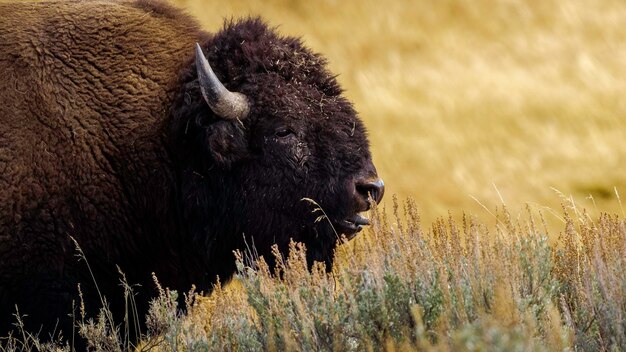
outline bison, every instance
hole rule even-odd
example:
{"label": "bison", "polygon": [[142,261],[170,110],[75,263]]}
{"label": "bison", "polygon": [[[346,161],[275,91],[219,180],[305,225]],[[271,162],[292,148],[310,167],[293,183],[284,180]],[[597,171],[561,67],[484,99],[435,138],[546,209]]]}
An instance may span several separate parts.
{"label": "bison", "polygon": [[[284,253],[291,239],[306,244],[309,262],[320,261],[330,265],[339,234],[351,238],[369,221],[360,214],[382,198],[384,188],[372,161],[365,127],[321,55],[311,51],[297,38],[281,36],[258,17],[227,21],[218,33],[207,33],[187,14],[162,2],[141,0],[103,1],[61,1],[0,3],[0,337],[10,332],[16,305],[29,330],[47,332],[72,330],[71,307],[78,299],[79,282],[88,308],[97,309],[99,301],[94,278],[116,314],[123,312],[118,266],[130,283],[140,283],[139,311],[145,313],[152,286],[151,273],[155,273],[163,285],[186,291],[194,284],[202,290],[209,290],[217,277],[228,278],[236,270],[233,250],[251,247],[267,260],[275,243]],[[316,221],[315,206],[302,199],[313,199],[327,214],[326,221]],[[76,256],[74,240],[81,247],[93,273]]]}

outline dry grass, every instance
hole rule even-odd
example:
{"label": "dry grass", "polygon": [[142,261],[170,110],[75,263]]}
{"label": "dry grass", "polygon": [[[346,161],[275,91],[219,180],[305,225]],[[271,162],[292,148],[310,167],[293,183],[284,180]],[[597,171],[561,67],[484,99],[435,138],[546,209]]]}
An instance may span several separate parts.
{"label": "dry grass", "polygon": [[[527,207],[525,216],[513,218],[504,205],[496,211],[497,225],[484,226],[474,218],[465,215],[459,223],[451,217],[438,219],[427,228],[423,227],[414,202],[408,202],[401,207],[394,201],[393,216],[373,211],[373,224],[367,233],[339,248],[332,272],[327,273],[319,262],[309,271],[304,246],[293,243],[288,257],[274,251],[278,264],[275,269],[269,268],[262,258],[257,261],[242,253],[237,255],[238,271],[234,282],[223,288],[219,283],[208,298],[189,292],[185,297],[187,315],[183,315],[176,302],[179,294],[157,286],[161,293],[152,303],[147,320],[148,329],[136,351],[257,351],[401,351],[418,350],[441,351],[554,351],[558,350],[621,351],[626,350],[626,220],[617,216],[602,215],[594,220],[584,212],[563,209],[564,226],[558,235],[550,233],[541,214]],[[79,318],[79,333],[88,340],[93,351],[121,351],[134,347],[119,334],[129,322],[111,323],[109,313],[104,309],[96,320]],[[46,351],[66,351],[70,348],[62,343],[42,345],[35,336],[23,332],[17,339],[9,339],[0,350],[16,351],[25,346]]]}
{"label": "dry grass", "polygon": [[[614,186],[626,193],[626,175],[620,167],[626,163],[626,129],[622,126],[626,111],[626,10],[626,2],[621,0],[573,1],[562,0],[528,1],[519,0],[363,1],[320,0],[311,2],[287,0],[257,1],[228,1],[176,0],[201,20],[208,30],[218,30],[224,18],[261,14],[285,34],[302,36],[307,44],[326,56],[369,128],[375,161],[391,195],[415,198],[425,220],[429,222],[451,210],[457,218],[463,211],[494,221],[472,197],[491,208],[501,202],[496,187],[514,214],[522,213],[525,203],[537,208],[560,209],[561,198],[553,189],[572,196],[597,215],[597,209],[621,212],[615,198]],[[547,221],[556,228],[562,225],[560,219],[548,217]]]}
{"label": "dry grass", "polygon": [[320,264],[308,271],[304,247],[293,243],[287,258],[275,252],[279,265],[273,271],[262,261],[254,263],[243,255],[238,255],[238,273],[235,283],[224,288],[219,284],[210,297],[196,297],[195,303],[187,299],[188,316],[177,314],[174,295],[166,291],[154,302],[149,321],[157,321],[146,342],[156,351],[188,351],[197,350],[244,351],[256,350],[279,351],[393,351],[422,350],[445,351],[555,351],[560,350],[613,351],[626,350],[626,224],[623,219],[603,214],[597,221],[575,212],[564,212],[566,225],[555,243],[549,244],[542,216],[528,208],[522,219],[515,220],[504,206],[498,212],[498,225],[492,229],[467,216],[459,224],[451,218],[437,220],[427,229],[422,226],[414,204],[407,202],[401,215],[397,206],[392,220],[384,214],[374,214],[375,223],[367,234],[341,248],[337,255],[338,262],[329,275]]}

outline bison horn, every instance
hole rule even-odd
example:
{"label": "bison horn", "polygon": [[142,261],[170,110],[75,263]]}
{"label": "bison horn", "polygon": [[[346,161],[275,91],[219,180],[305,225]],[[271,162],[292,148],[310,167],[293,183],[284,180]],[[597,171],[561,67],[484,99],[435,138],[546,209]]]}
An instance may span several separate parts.
{"label": "bison horn", "polygon": [[248,100],[245,95],[237,92],[229,92],[219,80],[213,71],[208,61],[204,55],[199,44],[196,42],[196,65],[199,83],[203,97],[213,112],[222,118],[227,119],[239,120],[245,118],[248,114],[250,110],[250,106]]}

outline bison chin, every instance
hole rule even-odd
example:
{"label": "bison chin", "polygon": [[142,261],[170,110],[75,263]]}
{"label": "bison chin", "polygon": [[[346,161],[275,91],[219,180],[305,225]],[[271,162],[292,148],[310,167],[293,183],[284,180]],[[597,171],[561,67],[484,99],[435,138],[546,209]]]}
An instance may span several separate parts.
{"label": "bison chin", "polygon": [[[225,237],[243,239],[238,243],[223,243],[227,246],[233,244],[235,248],[224,250],[230,253],[235,249],[250,253],[245,257],[252,258],[262,257],[272,268],[275,263],[275,258],[271,248],[276,245],[283,256],[287,255],[292,241],[302,243],[306,246],[307,254],[307,262],[310,269],[316,261],[325,263],[327,271],[332,268],[334,251],[343,233],[351,240],[361,229],[363,225],[345,225],[340,229],[336,224],[334,215],[327,213],[327,218],[320,205],[309,198],[294,198],[292,202],[282,202],[284,208],[278,209],[269,204],[274,204],[278,202],[264,203],[261,199],[249,198],[245,207],[247,211],[242,212],[244,220],[242,226],[235,235]],[[284,206],[288,203],[292,206]]]}
{"label": "bison chin", "polygon": [[[299,190],[295,185],[282,185],[282,187],[269,189],[255,188],[256,193],[246,190],[244,194],[270,194],[276,197],[235,197],[235,199],[245,199],[242,205],[245,210],[241,212],[241,218],[245,220],[238,236],[245,235],[246,248],[252,248],[255,254],[262,256],[272,266],[274,261],[271,249],[273,245],[277,245],[280,252],[284,255],[288,253],[290,241],[304,243],[307,249],[307,260],[310,268],[315,261],[325,263],[327,270],[331,270],[335,249],[343,236],[350,241],[370,223],[365,213],[373,204],[381,201],[384,191],[384,186],[371,163],[366,163],[364,174],[369,177],[345,177],[343,181],[329,180],[322,182],[316,179],[317,184],[304,184],[303,190]],[[339,185],[330,188],[326,185]],[[305,196],[312,193],[316,196]]]}
{"label": "bison chin", "polygon": [[366,226],[370,224],[370,220],[360,212],[356,213],[352,212],[352,214],[347,216],[333,216],[329,214],[327,219],[323,214],[323,218],[317,217],[312,221],[316,223],[306,229],[306,235],[301,236],[301,241],[306,245],[307,251],[307,261],[310,269],[315,261],[325,263],[327,272],[332,269],[335,248],[340,244],[343,236],[348,240],[354,239]]}
{"label": "bison chin", "polygon": [[335,249],[342,236],[351,241],[366,226],[370,225],[370,220],[363,214],[370,209],[372,205],[380,203],[384,194],[384,182],[376,176],[375,168],[370,162],[368,175],[374,175],[374,177],[357,177],[349,181],[345,187],[346,193],[339,197],[335,197],[336,202],[330,202],[327,208],[307,198],[303,199],[314,207],[312,213],[316,217],[311,220],[316,225],[311,227],[311,233],[304,242],[307,246],[308,252],[309,265],[312,265],[313,261],[320,261],[327,264],[327,270],[331,269]]}
{"label": "bison chin", "polygon": [[369,225],[369,219],[357,214],[354,220],[349,220],[329,221],[325,219],[319,222],[312,230],[314,238],[304,242],[307,249],[307,262],[310,269],[315,262],[321,262],[325,264],[327,271],[331,271],[333,263],[335,249],[341,242],[343,235],[348,240],[355,238],[365,225]]}
{"label": "bison chin", "polygon": [[[304,198],[304,202],[308,204],[309,216],[301,217],[307,219],[307,224],[301,226],[303,231],[299,234],[290,238],[295,241],[305,243],[307,251],[307,261],[310,269],[315,261],[324,263],[329,272],[332,268],[335,248],[340,244],[343,236],[348,240],[354,239],[366,226],[370,225],[370,220],[365,212],[369,210],[374,202],[378,203],[382,197],[382,186],[381,189],[381,194],[375,199],[370,198],[364,202],[347,202],[350,204],[340,204],[341,210],[334,211],[329,206],[330,211],[322,211],[323,207],[309,198]],[[284,243],[280,248],[282,253],[287,253],[288,247],[288,243]],[[345,201],[351,197],[341,197]]]}
{"label": "bison chin", "polygon": [[[273,245],[277,245],[280,252],[283,256],[288,255],[291,242],[303,243],[306,247],[306,256],[309,269],[317,262],[324,263],[327,271],[332,270],[335,249],[339,243],[342,233],[336,231],[331,223],[326,220],[323,220],[312,225],[310,224],[304,228],[297,234],[286,232],[284,234],[274,233],[275,238],[271,241],[266,243],[259,243],[257,238],[250,238],[251,241],[256,241],[254,245],[245,249],[252,252],[253,257],[262,256],[272,269],[275,265],[275,257],[271,250]],[[351,238],[355,237],[354,233]]]}

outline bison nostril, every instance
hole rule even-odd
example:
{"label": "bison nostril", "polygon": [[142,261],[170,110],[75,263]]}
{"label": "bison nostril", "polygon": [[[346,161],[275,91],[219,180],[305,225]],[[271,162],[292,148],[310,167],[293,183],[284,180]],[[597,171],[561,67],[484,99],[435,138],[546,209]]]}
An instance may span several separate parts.
{"label": "bison nostril", "polygon": [[383,180],[379,178],[380,179],[357,182],[356,187],[357,192],[365,198],[367,199],[371,196],[372,199],[378,204],[382,200],[384,193],[384,184]]}

